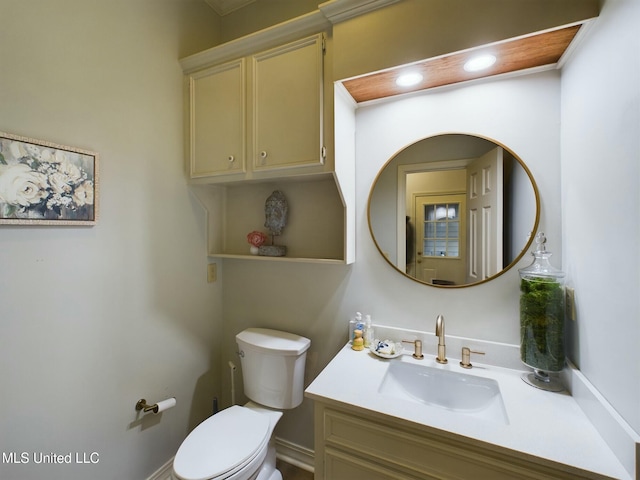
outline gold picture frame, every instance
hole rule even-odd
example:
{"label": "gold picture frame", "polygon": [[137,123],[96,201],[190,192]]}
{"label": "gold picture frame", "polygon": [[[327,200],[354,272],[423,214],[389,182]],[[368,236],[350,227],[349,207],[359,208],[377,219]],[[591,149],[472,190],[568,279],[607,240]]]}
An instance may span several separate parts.
{"label": "gold picture frame", "polygon": [[98,218],[99,189],[98,172],[99,157],[97,153],[77,148],[64,146],[31,138],[0,132],[0,225],[95,225]]}

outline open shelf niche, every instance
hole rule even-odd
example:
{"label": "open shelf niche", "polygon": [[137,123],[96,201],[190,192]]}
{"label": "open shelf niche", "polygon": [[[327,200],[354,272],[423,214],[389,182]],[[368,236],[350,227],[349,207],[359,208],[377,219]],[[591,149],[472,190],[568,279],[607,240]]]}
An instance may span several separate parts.
{"label": "open shelf niche", "polygon": [[[240,182],[221,185],[190,185],[192,190],[206,212],[207,255],[213,258],[231,258],[261,261],[274,261],[337,264],[347,264],[353,261],[353,254],[346,239],[346,208],[340,191],[333,175],[313,175],[313,176],[258,182]],[[288,204],[288,219],[282,235],[275,237],[275,244],[287,246],[287,254],[283,257],[270,257],[251,254],[247,234],[255,230],[265,233],[268,237],[265,246],[272,242],[265,224],[265,200],[276,190],[283,192]]]}

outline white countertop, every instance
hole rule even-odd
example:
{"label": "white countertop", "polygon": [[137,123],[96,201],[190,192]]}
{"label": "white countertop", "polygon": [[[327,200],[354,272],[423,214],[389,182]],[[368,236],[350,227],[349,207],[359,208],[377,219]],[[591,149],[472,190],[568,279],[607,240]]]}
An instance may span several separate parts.
{"label": "white countertop", "polygon": [[[367,350],[354,352],[347,344],[332,360],[304,392],[308,398],[355,407],[401,419],[535,456],[614,478],[627,480],[632,478],[628,473],[571,396],[565,392],[555,393],[540,390],[525,383],[520,376],[524,372],[476,362],[478,357],[472,358],[473,369],[464,369],[459,366],[459,359],[449,357],[449,364],[439,365],[433,356],[425,354],[424,360],[415,360],[405,348],[403,356],[393,359],[381,359]],[[435,407],[419,405],[409,400],[397,399],[379,394],[378,389],[391,362],[407,362],[482,377],[495,379],[499,385],[509,421],[508,425],[475,418]]]}

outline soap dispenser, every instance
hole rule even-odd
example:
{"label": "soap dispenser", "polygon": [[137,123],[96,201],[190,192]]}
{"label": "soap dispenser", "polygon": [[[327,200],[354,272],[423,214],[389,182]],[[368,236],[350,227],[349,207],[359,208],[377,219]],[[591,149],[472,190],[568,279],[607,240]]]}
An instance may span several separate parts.
{"label": "soap dispenser", "polygon": [[371,315],[366,314],[365,319],[365,324],[363,333],[364,343],[364,348],[369,348],[372,343],[374,343],[374,329],[372,325]]}
{"label": "soap dispenser", "polygon": [[551,391],[562,391],[563,387],[558,378],[558,373],[562,371],[565,363],[564,336],[565,300],[564,273],[551,265],[549,259],[552,254],[546,250],[546,236],[541,232],[535,237],[536,249],[532,253],[534,260],[530,266],[519,270],[520,276],[520,305],[521,359],[524,364],[530,367],[535,371],[523,375],[523,380],[532,386]]}

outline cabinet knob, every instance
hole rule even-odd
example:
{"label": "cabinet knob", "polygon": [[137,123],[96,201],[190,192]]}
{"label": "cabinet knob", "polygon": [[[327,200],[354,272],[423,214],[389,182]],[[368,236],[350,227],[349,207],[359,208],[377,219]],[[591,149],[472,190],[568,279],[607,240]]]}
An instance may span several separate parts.
{"label": "cabinet knob", "polygon": [[264,160],[266,159],[268,155],[266,151],[261,151],[260,154],[261,159]]}
{"label": "cabinet knob", "polygon": [[235,159],[234,155],[229,155],[228,157],[228,161],[229,163],[233,163],[235,160]]}

